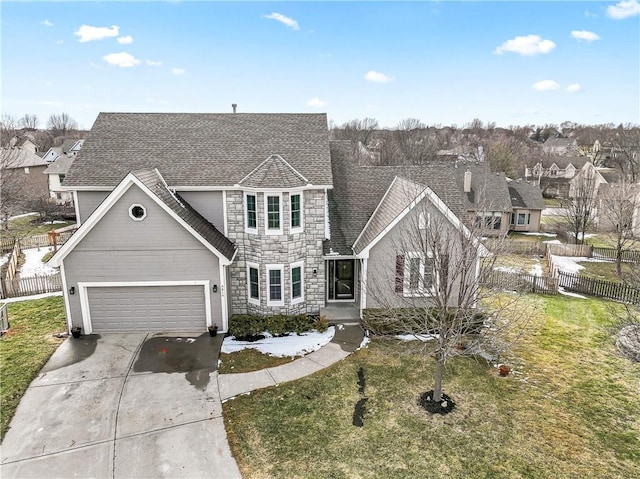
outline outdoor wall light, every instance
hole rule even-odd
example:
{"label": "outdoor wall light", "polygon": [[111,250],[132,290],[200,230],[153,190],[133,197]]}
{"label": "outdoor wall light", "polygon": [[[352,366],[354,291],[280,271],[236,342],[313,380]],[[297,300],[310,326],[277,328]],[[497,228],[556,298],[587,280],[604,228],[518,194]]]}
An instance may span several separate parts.
{"label": "outdoor wall light", "polygon": [[313,275],[313,277],[317,277],[317,269],[314,269],[312,273]]}
{"label": "outdoor wall light", "polygon": [[75,293],[75,287],[72,286],[69,290],[69,294],[74,295]]}
{"label": "outdoor wall light", "polygon": [[214,284],[212,289],[213,291],[213,293],[217,293],[218,292],[218,288],[217,284]]}

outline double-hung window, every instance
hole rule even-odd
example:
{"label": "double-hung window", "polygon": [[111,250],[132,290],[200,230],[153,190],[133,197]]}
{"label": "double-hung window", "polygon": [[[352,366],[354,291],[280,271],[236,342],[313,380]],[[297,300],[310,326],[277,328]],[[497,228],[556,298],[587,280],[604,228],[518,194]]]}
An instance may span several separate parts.
{"label": "double-hung window", "polygon": [[303,228],[302,207],[302,194],[300,193],[290,194],[290,220],[291,218],[290,227],[290,232],[293,233],[301,232]]}
{"label": "double-hung window", "polygon": [[266,265],[267,275],[267,286],[268,290],[267,305],[270,306],[283,306],[284,304],[283,288],[284,276],[284,269],[283,265]]}
{"label": "double-hung window", "polygon": [[265,216],[266,234],[282,234],[282,194],[265,194]]}
{"label": "double-hung window", "polygon": [[402,292],[404,296],[421,296],[431,294],[434,290],[436,284],[433,258],[431,254],[425,256],[423,253],[409,252],[404,255],[396,257],[396,292]]}
{"label": "double-hung window", "polygon": [[260,297],[259,274],[259,266],[258,264],[247,262],[247,271],[248,299],[249,303],[260,305]]}
{"label": "double-hung window", "polygon": [[256,194],[251,194],[247,193],[245,196],[245,229],[247,233],[257,234],[257,198]]}
{"label": "double-hung window", "polygon": [[303,280],[304,262],[298,262],[290,264],[291,298],[291,303],[296,304],[304,300],[304,278]]}

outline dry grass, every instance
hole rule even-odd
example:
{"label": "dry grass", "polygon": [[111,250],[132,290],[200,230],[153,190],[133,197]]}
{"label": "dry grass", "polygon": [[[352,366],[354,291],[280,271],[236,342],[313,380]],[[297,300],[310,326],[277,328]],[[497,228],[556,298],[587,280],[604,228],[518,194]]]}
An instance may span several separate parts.
{"label": "dry grass", "polygon": [[265,354],[253,349],[246,349],[228,354],[220,353],[220,363],[218,370],[220,374],[237,373],[249,372],[274,367],[288,363],[298,358],[296,357],[277,357]]}
{"label": "dry grass", "polygon": [[[420,393],[431,388],[433,362],[420,356],[399,354],[399,345],[386,341],[376,341],[339,364],[303,380],[243,396],[224,404],[224,417],[231,445],[245,478],[571,478],[640,478],[640,366],[618,356],[603,329],[614,305],[601,301],[529,296],[524,299],[536,307],[542,326],[519,345],[511,360],[516,372],[508,378],[499,378],[492,367],[471,358],[456,358],[447,364],[445,391],[458,402],[455,411],[447,416],[431,416],[415,404]],[[359,399],[357,371],[364,368],[367,401],[363,428],[351,426],[354,406]]]}

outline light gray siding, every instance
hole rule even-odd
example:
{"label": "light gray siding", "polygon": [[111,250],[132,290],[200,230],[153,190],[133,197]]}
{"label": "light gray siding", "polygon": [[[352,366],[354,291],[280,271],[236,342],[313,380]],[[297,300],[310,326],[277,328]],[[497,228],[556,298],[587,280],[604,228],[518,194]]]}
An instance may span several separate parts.
{"label": "light gray siding", "polygon": [[83,224],[90,215],[102,202],[105,198],[109,195],[110,191],[77,191],[77,206],[80,217],[78,220]]}
{"label": "light gray siding", "polygon": [[[426,199],[415,207],[390,231],[371,249],[367,263],[366,298],[366,304],[361,305],[364,308],[411,307],[423,307],[434,306],[428,295],[422,296],[405,296],[404,292],[396,292],[396,256],[401,255],[406,257],[415,252],[419,253],[425,251],[418,238],[419,215],[423,213],[432,215],[431,227],[440,228],[449,228],[453,230],[454,226]],[[457,297],[457,291],[454,287],[453,297]],[[456,258],[452,258],[450,265],[454,263]]]}
{"label": "light gray siding", "polygon": [[[77,282],[185,281],[210,281],[211,286],[218,285],[218,293],[211,292],[211,303],[212,321],[223,330],[221,299],[222,292],[218,258],[155,202],[134,185],[122,196],[64,260],[63,266],[68,288],[77,287]],[[73,324],[82,326],[82,318],[79,295],[69,295],[69,311]],[[134,204],[141,204],[146,210],[146,217],[141,221],[134,221],[129,215],[129,207]]]}
{"label": "light gray siding", "polygon": [[178,191],[178,194],[183,198],[206,219],[220,231],[224,233],[224,215],[223,192],[219,191],[204,191],[200,192],[188,191]]}

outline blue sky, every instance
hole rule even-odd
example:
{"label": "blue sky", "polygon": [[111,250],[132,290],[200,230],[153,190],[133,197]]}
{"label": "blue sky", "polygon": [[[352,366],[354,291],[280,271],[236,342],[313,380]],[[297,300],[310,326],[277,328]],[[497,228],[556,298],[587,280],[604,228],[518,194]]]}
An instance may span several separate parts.
{"label": "blue sky", "polygon": [[373,117],[383,126],[392,127],[404,118],[418,118],[429,124],[462,125],[476,118],[500,125],[560,123],[567,120],[583,123],[640,123],[640,5],[637,0],[608,1],[484,2],[476,1],[404,2],[233,2],[174,1],[160,2],[1,2],[2,112],[19,117],[26,113],[37,113],[42,127],[51,113],[66,112],[88,129],[100,111],[231,112],[231,103],[237,103],[239,112],[324,112],[338,124],[354,118]]}

